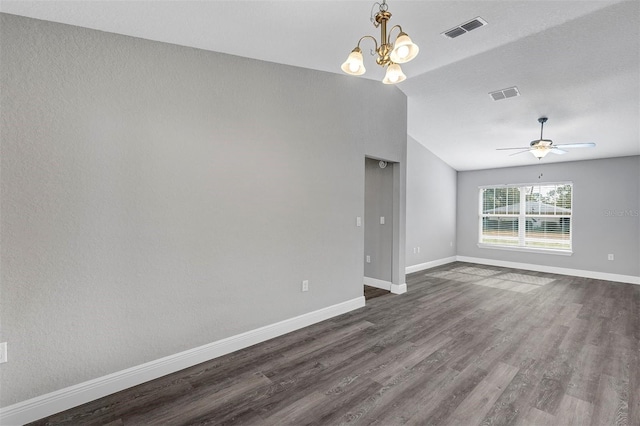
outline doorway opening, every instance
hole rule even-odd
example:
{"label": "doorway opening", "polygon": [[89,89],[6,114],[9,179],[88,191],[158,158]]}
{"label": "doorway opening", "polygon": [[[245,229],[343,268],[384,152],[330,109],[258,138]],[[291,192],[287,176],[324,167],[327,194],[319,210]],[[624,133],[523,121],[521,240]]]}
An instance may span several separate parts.
{"label": "doorway opening", "polygon": [[365,158],[365,190],[364,229],[364,271],[365,299],[368,299],[367,294],[372,298],[381,295],[379,290],[389,293],[392,287],[392,281],[394,246],[394,164],[380,159]]}

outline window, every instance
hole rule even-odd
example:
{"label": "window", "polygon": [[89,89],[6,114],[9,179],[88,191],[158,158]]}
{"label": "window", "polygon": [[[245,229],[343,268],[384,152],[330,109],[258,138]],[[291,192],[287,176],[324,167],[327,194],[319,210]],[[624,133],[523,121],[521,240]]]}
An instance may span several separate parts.
{"label": "window", "polygon": [[480,188],[479,225],[479,246],[566,252],[570,253],[572,249],[571,229],[572,201],[572,183],[554,183],[548,184],[506,185]]}

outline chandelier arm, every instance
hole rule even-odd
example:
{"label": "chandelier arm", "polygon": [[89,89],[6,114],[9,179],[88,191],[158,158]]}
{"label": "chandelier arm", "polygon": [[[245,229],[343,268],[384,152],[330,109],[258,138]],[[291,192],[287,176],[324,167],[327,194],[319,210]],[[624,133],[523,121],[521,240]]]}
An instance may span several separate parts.
{"label": "chandelier arm", "polygon": [[399,25],[394,25],[388,32],[388,36],[386,42],[388,43],[386,44],[391,44],[390,40],[391,38],[391,34],[394,29],[398,28],[401,34],[402,33],[403,33],[402,27]]}
{"label": "chandelier arm", "polygon": [[377,41],[375,37],[368,35],[364,35],[366,36],[361,37],[358,42],[357,45],[358,49],[360,46],[360,44],[363,39],[368,38],[372,39],[374,41],[375,47],[376,52],[378,49],[378,45]]}

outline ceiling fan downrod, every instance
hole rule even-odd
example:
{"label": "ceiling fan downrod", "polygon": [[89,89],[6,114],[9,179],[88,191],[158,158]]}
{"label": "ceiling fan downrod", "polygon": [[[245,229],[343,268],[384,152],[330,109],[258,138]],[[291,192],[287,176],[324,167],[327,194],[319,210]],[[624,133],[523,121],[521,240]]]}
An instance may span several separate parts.
{"label": "ceiling fan downrod", "polygon": [[540,117],[538,120],[538,121],[541,125],[541,129],[540,140],[543,140],[543,129],[544,123],[546,123],[548,119],[547,117]]}

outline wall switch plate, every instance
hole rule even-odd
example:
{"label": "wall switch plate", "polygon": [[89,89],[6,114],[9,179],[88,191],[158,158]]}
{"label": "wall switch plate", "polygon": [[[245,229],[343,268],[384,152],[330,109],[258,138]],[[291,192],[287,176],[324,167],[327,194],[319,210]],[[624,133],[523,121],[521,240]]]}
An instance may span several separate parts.
{"label": "wall switch plate", "polygon": [[417,247],[417,253],[420,253],[420,247]]}
{"label": "wall switch plate", "polygon": [[380,224],[383,225],[385,224],[385,218],[386,217],[382,216],[380,218]]}
{"label": "wall switch plate", "polygon": [[307,280],[303,280],[302,283],[302,288],[301,288],[303,292],[307,292],[309,289],[309,281]]}
{"label": "wall switch plate", "polygon": [[369,255],[367,255],[366,258],[366,263],[371,263],[371,259]]}
{"label": "wall switch plate", "polygon": [[7,342],[3,342],[1,343],[0,344],[0,363],[6,363],[8,359],[7,356]]}
{"label": "wall switch plate", "polygon": [[608,259],[609,261],[613,261],[614,259],[614,254],[608,254]]}
{"label": "wall switch plate", "polygon": [[356,220],[356,225],[357,227],[361,227],[362,226],[362,222],[361,217],[357,217]]}

